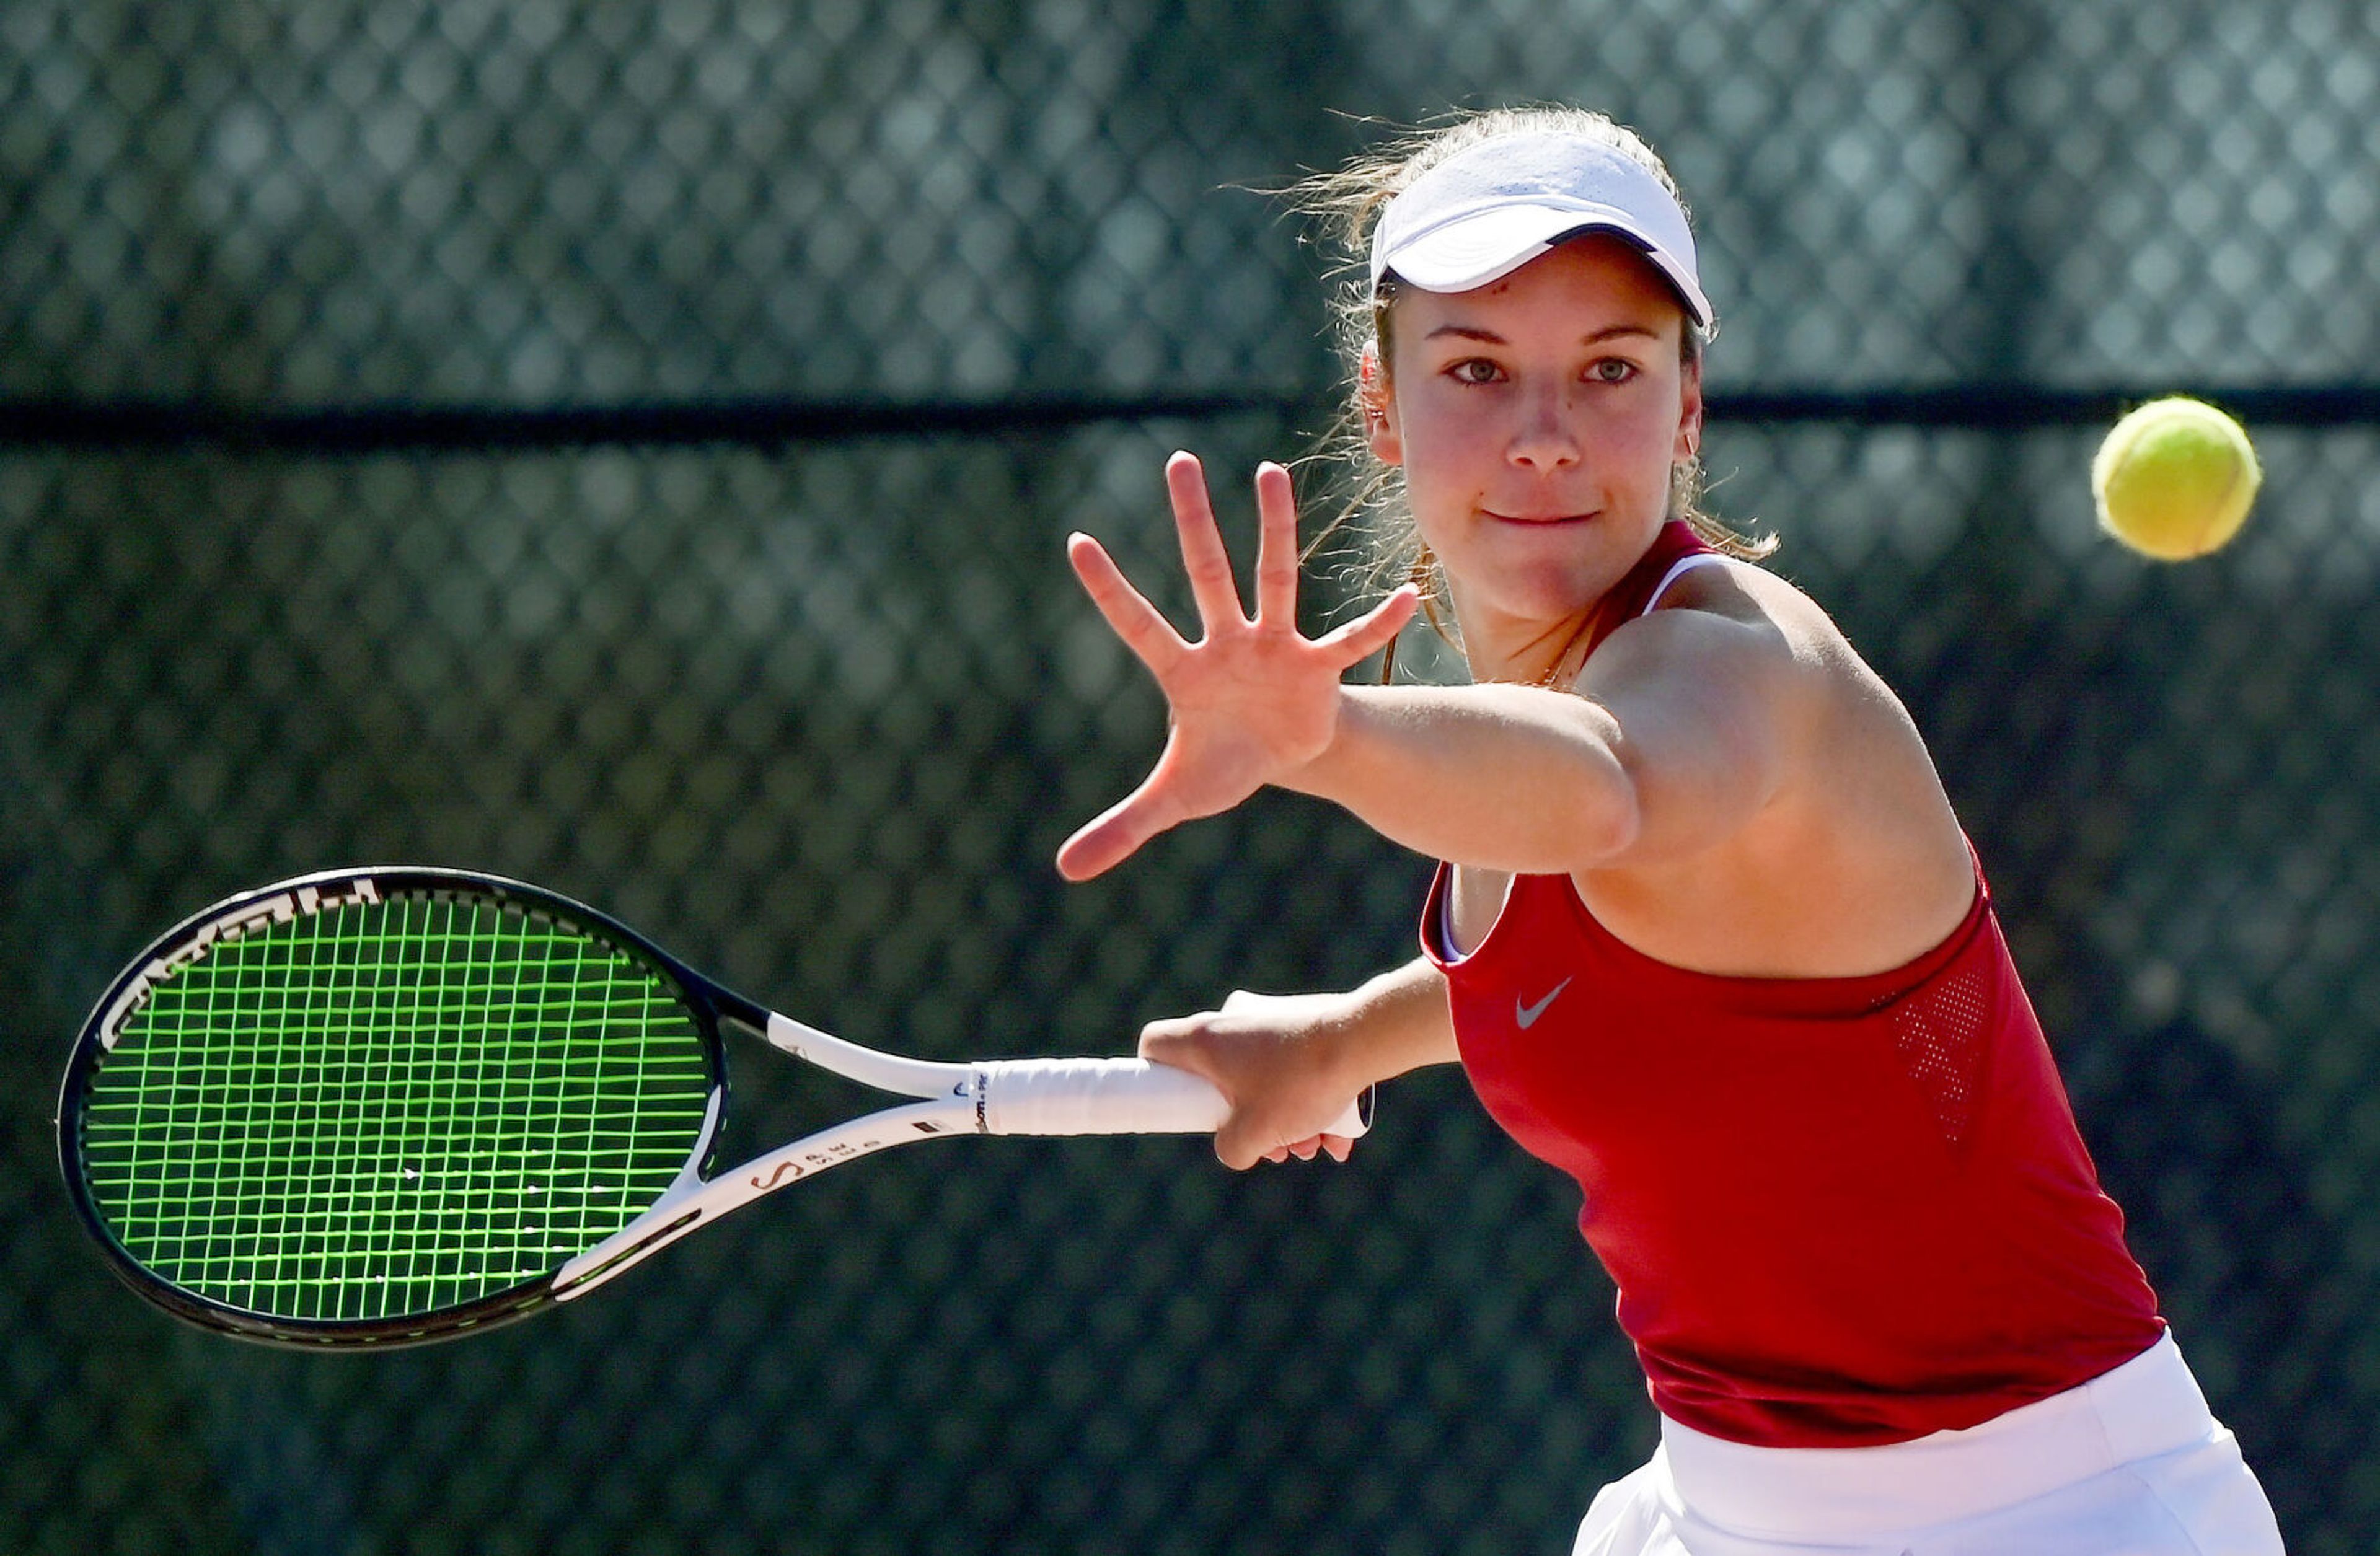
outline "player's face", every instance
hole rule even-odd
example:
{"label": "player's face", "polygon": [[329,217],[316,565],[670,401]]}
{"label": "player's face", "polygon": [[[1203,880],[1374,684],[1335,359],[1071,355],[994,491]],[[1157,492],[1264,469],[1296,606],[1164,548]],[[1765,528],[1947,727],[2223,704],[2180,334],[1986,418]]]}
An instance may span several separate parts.
{"label": "player's face", "polygon": [[1672,465],[1691,455],[1701,432],[1700,368],[1682,360],[1682,309],[1645,257],[1618,238],[1594,236],[1571,242],[1485,287],[1454,295],[1404,289],[1392,306],[1386,372],[1369,398],[1371,447],[1385,462],[1401,467],[1420,533],[1443,567],[1475,675],[1518,668],[1538,675],[1550,666],[1524,664],[1531,646],[1566,641],[1569,628],[1642,556],[1668,512]]}

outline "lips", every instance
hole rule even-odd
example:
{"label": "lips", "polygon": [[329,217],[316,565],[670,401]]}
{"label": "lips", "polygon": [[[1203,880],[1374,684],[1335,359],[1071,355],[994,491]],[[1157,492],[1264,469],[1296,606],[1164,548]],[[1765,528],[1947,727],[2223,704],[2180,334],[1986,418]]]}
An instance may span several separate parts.
{"label": "lips", "polygon": [[1507,513],[1484,508],[1480,511],[1488,517],[1505,523],[1537,526],[1548,526],[1583,523],[1596,517],[1594,513],[1550,513],[1545,514],[1524,513]]}

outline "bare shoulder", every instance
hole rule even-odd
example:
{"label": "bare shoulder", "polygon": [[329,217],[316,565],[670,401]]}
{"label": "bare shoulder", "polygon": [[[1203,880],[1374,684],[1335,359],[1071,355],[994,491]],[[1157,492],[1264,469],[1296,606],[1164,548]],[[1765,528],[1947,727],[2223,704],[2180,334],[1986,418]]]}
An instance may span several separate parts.
{"label": "bare shoulder", "polygon": [[1972,899],[1973,869],[1960,828],[1914,720],[1819,604],[1789,581],[1755,565],[1702,566],[1680,577],[1656,610],[1613,634],[1583,683],[1658,690],[1664,703],[1701,717],[1757,723],[1774,754],[1776,779],[1762,805],[1737,830],[1674,857],[1580,882],[1592,906],[1653,955],[1713,971],[1814,977],[1883,969],[1922,953],[1957,923]]}
{"label": "bare shoulder", "polygon": [[1759,677],[1769,693],[1791,691],[1822,699],[1830,692],[1864,702],[1881,697],[1898,710],[1898,700],[1820,604],[1793,583],[1756,564],[1731,561],[1682,573],[1664,594],[1658,608],[1615,632],[1608,646],[1618,650],[1613,669],[1633,668],[1632,660],[1682,658],[1700,669],[1725,668]]}

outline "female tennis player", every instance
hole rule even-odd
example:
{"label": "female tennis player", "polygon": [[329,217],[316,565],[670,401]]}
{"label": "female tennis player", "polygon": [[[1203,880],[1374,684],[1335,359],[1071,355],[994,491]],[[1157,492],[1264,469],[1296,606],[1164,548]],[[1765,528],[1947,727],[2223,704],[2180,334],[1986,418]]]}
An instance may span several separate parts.
{"label": "female tennis player", "polygon": [[[1290,477],[1269,464],[1255,478],[1261,524],[1253,612],[1243,608],[1196,461],[1176,455],[1167,478],[1202,635],[1186,642],[1087,536],[1069,553],[1097,607],[1163,688],[1172,730],[1148,780],[1063,845],[1059,868],[1077,880],[1111,869],[1163,829],[1230,808],[1268,784],[1326,797],[1440,865],[1422,911],[1420,959],[1345,993],[1233,999],[1220,1012],[1151,1025],[1142,1052],[1211,1078],[1235,1105],[1215,1143],[1228,1164],[1349,1149],[1318,1130],[1366,1086],[1427,1064],[1460,1061],[1489,1112],[1524,1147],[1577,1178],[1585,1236],[1610,1272],[1661,1423],[1652,1461],[1595,1498],[1575,1549],[1597,1556],[1756,1556],[1767,1552],[2272,1553],[2281,1546],[2265,1498],[2176,1349],[2086,1153],[1972,852],[1909,715],[1820,609],[1694,506],[1703,348],[1713,329],[1685,212],[1659,159],[1632,133],[1579,110],[1486,114],[1427,134],[1322,185],[1363,254],[1354,378],[1364,445],[1399,480],[1414,578],[1347,626],[1307,639],[1294,622],[1297,552]],[[1389,643],[1426,595],[1449,621],[1472,675],[1463,687],[1342,685],[1346,670]]]}

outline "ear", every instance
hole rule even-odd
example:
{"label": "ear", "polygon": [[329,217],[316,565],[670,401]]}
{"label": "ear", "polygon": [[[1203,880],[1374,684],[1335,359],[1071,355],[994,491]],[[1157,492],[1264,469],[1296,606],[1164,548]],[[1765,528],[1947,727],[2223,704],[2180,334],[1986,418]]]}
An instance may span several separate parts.
{"label": "ear", "polygon": [[1377,341],[1364,346],[1358,368],[1359,390],[1366,440],[1371,451],[1384,465],[1394,467],[1402,465],[1402,440],[1392,387]]}
{"label": "ear", "polygon": [[1673,452],[1673,462],[1681,463],[1697,457],[1703,439],[1705,412],[1702,379],[1702,359],[1698,353],[1682,363],[1682,412],[1679,431]]}

